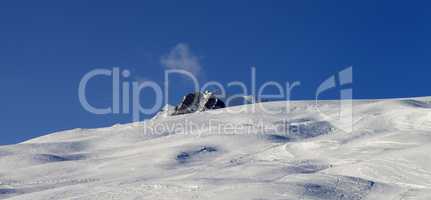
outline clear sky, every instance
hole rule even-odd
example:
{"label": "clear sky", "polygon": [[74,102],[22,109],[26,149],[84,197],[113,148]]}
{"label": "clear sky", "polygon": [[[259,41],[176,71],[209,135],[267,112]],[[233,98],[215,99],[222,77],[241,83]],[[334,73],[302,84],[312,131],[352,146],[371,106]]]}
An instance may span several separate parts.
{"label": "clear sky", "polygon": [[[78,85],[83,75],[95,68],[111,69],[117,67],[130,70],[132,76],[126,81],[141,80],[153,80],[162,84],[164,67],[162,60],[180,44],[186,47],[187,52],[196,62],[202,80],[215,80],[226,83],[235,79],[250,83],[250,66],[256,66],[258,82],[270,81],[285,82],[301,81],[301,86],[291,94],[293,99],[313,99],[316,87],[327,77],[349,66],[354,66],[354,98],[380,98],[422,96],[431,96],[430,77],[431,18],[429,1],[325,1],[146,1],[1,1],[0,6],[0,106],[0,144],[11,144],[55,131],[76,128],[87,128],[107,126],[131,121],[131,114],[103,115],[94,115],[83,109],[78,99]],[[112,100],[109,78],[100,78],[90,87],[89,98],[94,105],[109,106]],[[171,98],[178,100],[188,89],[179,79],[177,84]],[[150,95],[143,102],[151,102]]]}

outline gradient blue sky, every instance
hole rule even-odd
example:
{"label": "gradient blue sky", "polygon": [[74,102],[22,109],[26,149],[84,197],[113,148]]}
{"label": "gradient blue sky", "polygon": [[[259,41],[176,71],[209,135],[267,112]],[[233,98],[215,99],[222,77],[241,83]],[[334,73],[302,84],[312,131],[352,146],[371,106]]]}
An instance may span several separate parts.
{"label": "gradient blue sky", "polygon": [[[431,14],[429,1],[254,1],[78,1],[1,1],[0,6],[0,87],[1,91],[0,104],[0,144],[11,144],[55,131],[80,127],[87,128],[107,126],[131,121],[131,115],[93,115],[82,108],[78,100],[78,85],[82,75],[95,68],[106,68],[119,67],[132,70],[130,81],[137,79],[153,80],[161,83],[163,79],[163,68],[159,60],[179,43],[185,43],[199,60],[204,80],[216,80],[225,83],[235,80],[250,82],[250,66],[256,66],[258,84],[270,80],[281,82],[300,80],[302,86],[292,94],[293,99],[312,99],[316,88],[325,78],[350,65],[354,66],[354,98],[378,98],[424,96],[431,96],[430,85]],[[110,80],[101,78],[92,85],[89,97],[92,103],[102,106],[111,104]],[[179,99],[188,89],[182,83],[177,85],[172,93],[172,99]],[[151,102],[150,95],[142,101]]]}

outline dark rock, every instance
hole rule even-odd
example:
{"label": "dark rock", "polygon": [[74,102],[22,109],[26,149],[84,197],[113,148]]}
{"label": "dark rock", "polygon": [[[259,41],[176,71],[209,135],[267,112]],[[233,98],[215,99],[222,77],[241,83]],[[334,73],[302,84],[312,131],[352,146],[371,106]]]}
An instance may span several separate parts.
{"label": "dark rock", "polygon": [[190,93],[183,97],[183,99],[181,103],[175,107],[174,111],[171,115],[178,115],[191,113],[199,111],[204,111],[214,109],[224,108],[225,106],[224,102],[220,99],[216,97],[213,93],[209,92],[193,92],[195,93]]}
{"label": "dark rock", "polygon": [[225,106],[224,102],[219,99],[215,97],[211,97],[207,99],[207,101],[204,106],[205,106],[205,109],[215,109],[224,108]]}

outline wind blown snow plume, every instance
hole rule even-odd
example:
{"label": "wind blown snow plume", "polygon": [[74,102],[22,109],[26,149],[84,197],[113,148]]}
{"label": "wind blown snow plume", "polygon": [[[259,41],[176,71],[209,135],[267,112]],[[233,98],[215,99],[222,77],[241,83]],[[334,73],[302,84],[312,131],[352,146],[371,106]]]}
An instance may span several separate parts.
{"label": "wind blown snow plume", "polygon": [[167,55],[161,57],[161,64],[167,69],[180,69],[185,70],[191,73],[196,76],[200,75],[202,72],[202,67],[199,61],[199,58],[192,53],[188,45],[184,43],[180,43],[173,47]]}

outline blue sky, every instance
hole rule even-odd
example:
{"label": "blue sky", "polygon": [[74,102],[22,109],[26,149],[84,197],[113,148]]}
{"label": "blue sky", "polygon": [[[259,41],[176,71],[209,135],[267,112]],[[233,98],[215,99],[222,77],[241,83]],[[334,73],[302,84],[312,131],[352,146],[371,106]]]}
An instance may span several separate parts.
{"label": "blue sky", "polygon": [[[0,88],[2,92],[0,100],[0,144],[11,144],[59,130],[108,126],[113,124],[131,122],[131,114],[107,115],[94,115],[83,109],[78,99],[78,84],[84,74],[96,68],[110,69],[117,67],[130,70],[132,75],[128,81],[139,80],[152,80],[162,84],[164,67],[160,60],[169,54],[177,44],[186,44],[190,55],[197,59],[202,81],[215,80],[225,83],[235,80],[240,80],[249,83],[251,66],[256,66],[258,84],[270,80],[281,82],[301,80],[301,86],[291,94],[293,99],[313,99],[316,87],[327,77],[349,66],[354,66],[353,98],[380,98],[422,96],[431,96],[429,85],[430,81],[431,14],[427,10],[430,6],[427,1],[275,1],[105,1],[5,1],[0,3]],[[109,106],[111,101],[110,78],[102,78],[94,82],[90,89],[89,99],[96,105]],[[173,102],[188,91],[186,82],[178,81],[171,96]],[[142,98],[143,104],[151,102],[151,94]]]}

